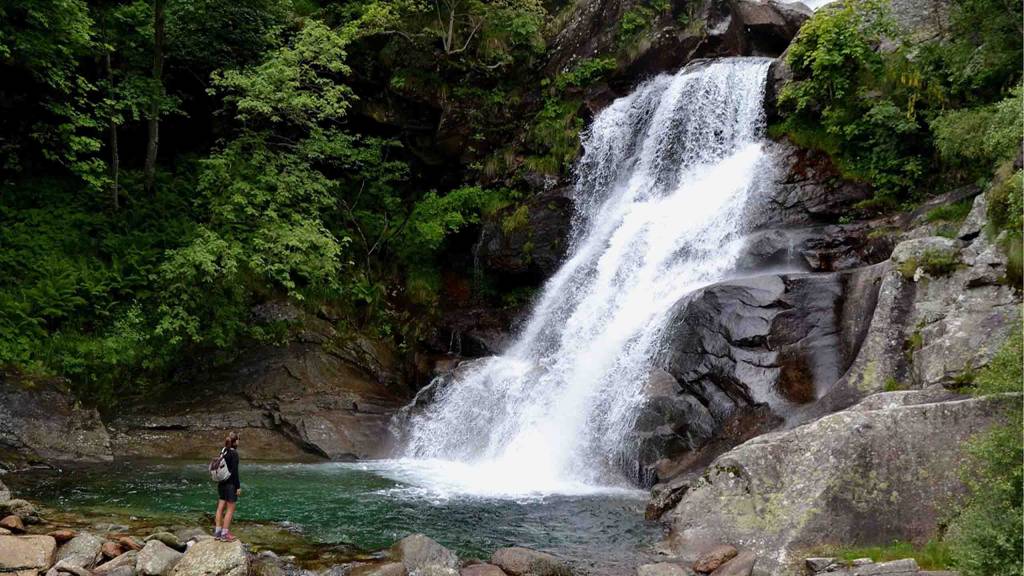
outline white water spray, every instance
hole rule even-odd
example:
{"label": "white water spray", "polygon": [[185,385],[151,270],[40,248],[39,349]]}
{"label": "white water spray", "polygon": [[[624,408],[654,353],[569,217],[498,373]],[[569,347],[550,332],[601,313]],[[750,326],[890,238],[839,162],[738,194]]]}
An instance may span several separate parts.
{"label": "white water spray", "polygon": [[568,259],[545,286],[522,333],[504,354],[475,362],[440,390],[433,403],[410,418],[406,432],[405,465],[414,475],[455,492],[488,495],[513,495],[591,492],[598,487],[629,486],[624,472],[636,458],[631,435],[651,366],[671,306],[691,291],[722,279],[732,269],[740,251],[744,209],[766,160],[762,147],[764,85],[769,59],[746,58],[723,60],[652,79],[599,113],[583,140],[584,154],[577,167],[575,238]]}

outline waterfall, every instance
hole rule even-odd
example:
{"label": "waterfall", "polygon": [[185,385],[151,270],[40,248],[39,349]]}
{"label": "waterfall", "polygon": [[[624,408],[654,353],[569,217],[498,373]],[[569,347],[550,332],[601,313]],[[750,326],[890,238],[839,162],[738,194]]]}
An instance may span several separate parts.
{"label": "waterfall", "polygon": [[433,401],[409,417],[404,434],[407,465],[432,470],[457,489],[488,494],[575,493],[596,486],[628,486],[626,473],[636,456],[630,436],[671,305],[695,289],[723,279],[733,268],[740,251],[744,212],[759,174],[765,171],[763,100],[768,58],[735,58],[692,66],[672,75],[654,77],[598,114],[583,138],[583,155],[576,168],[575,214],[572,245],[566,261],[545,286],[519,336],[504,354],[466,364],[433,392]]}

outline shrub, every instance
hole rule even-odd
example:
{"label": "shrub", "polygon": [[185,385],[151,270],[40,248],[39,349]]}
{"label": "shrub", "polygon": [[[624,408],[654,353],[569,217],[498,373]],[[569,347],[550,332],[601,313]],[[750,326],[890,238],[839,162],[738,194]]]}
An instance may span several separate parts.
{"label": "shrub", "polygon": [[927,274],[934,277],[944,276],[950,274],[955,271],[959,263],[957,254],[947,251],[931,249],[933,250],[926,250],[919,258],[910,258],[900,264],[899,271],[905,278],[909,279],[914,277],[918,268],[922,269]]}
{"label": "shrub", "polygon": [[[969,459],[961,473],[968,490],[968,498],[950,525],[947,537],[951,549],[952,564],[965,576],[987,576],[992,575],[1019,576],[1023,573],[1021,560],[1024,555],[1024,510],[1021,505],[1024,488],[1024,441],[1022,434],[1024,411],[1019,403],[1014,407],[1008,422],[972,439],[967,448]],[[1022,365],[1022,333],[1017,329],[997,355],[977,376],[975,393],[980,395],[1008,392],[1020,392],[1024,369]]]}
{"label": "shrub", "polygon": [[1024,87],[1018,86],[1008,98],[996,103],[972,108],[947,111],[931,121],[936,147],[943,161],[958,168],[966,169],[974,175],[990,173],[998,162],[1016,157],[1020,150],[1021,135],[1024,131],[1024,117],[1021,112],[1024,101]]}
{"label": "shrub", "polygon": [[970,212],[973,205],[973,201],[969,199],[958,202],[939,206],[929,211],[925,216],[926,222],[952,222],[957,223],[963,221]]}

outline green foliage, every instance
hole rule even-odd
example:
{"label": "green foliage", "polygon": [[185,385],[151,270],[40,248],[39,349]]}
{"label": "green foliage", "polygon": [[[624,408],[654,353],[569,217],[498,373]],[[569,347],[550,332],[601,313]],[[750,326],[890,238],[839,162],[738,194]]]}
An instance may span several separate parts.
{"label": "green foliage", "polygon": [[617,64],[614,58],[583,59],[571,71],[560,74],[555,78],[554,87],[557,92],[562,92],[571,87],[579,88],[585,87],[598,81],[617,68]]}
{"label": "green foliage", "polygon": [[989,174],[999,162],[1015,158],[1020,151],[1021,135],[1024,131],[1024,117],[1021,112],[1024,107],[1024,86],[1017,86],[1010,97],[995,103],[971,108],[950,110],[936,117],[931,123],[937,149],[945,163],[981,175]]}
{"label": "green foliage", "polygon": [[885,4],[875,0],[848,2],[835,9],[819,11],[806,23],[789,49],[787,59],[796,80],[785,85],[779,96],[780,106],[789,113],[780,131],[791,134],[797,143],[821,149],[832,155],[846,175],[871,182],[876,190],[876,204],[891,206],[907,198],[923,175],[927,149],[921,146],[926,129],[919,115],[918,103],[938,98],[922,73],[901,50],[884,56],[875,49],[886,38],[896,37],[898,32]]}
{"label": "green foliage", "polygon": [[966,199],[955,203],[948,204],[944,204],[932,209],[925,214],[925,220],[928,222],[948,222],[957,223],[963,221],[970,212],[974,202],[970,199]]}
{"label": "green foliage", "polygon": [[624,47],[633,43],[645,32],[649,29],[660,14],[668,12],[671,4],[666,0],[642,0],[621,15],[616,35],[619,45]]}
{"label": "green foliage", "polygon": [[999,176],[988,193],[988,216],[990,223],[998,231],[1004,230],[1013,236],[1020,237],[1024,216],[1024,193],[1024,172],[1019,170],[1008,176]]}
{"label": "green foliage", "polygon": [[876,562],[883,562],[907,558],[914,558],[923,570],[941,570],[949,567],[951,562],[949,546],[940,540],[930,540],[922,546],[915,546],[909,542],[895,541],[887,545],[866,547],[833,549],[826,551],[828,555],[837,557],[840,561],[848,565],[854,560],[862,558],[869,558]]}
{"label": "green foliage", "polygon": [[908,279],[913,278],[919,268],[929,275],[935,277],[943,276],[951,274],[959,265],[959,260],[957,254],[953,252],[941,250],[927,250],[917,258],[910,258],[899,265],[898,269],[903,276]]}
{"label": "green foliage", "polygon": [[[979,576],[993,574],[1022,575],[1021,559],[1024,554],[1024,530],[1022,500],[1024,489],[1024,411],[1017,402],[1011,409],[1009,421],[973,438],[966,449],[970,459],[962,470],[962,477],[968,489],[968,498],[950,525],[947,536],[952,556],[952,565],[966,576]],[[995,357],[975,378],[975,394],[1020,393],[1024,376],[1022,334],[1018,327]]]}
{"label": "green foliage", "polygon": [[582,102],[577,99],[562,100],[555,98],[545,100],[544,106],[535,117],[528,132],[527,141],[534,149],[544,151],[543,155],[526,158],[526,165],[535,171],[552,174],[556,174],[571,164],[579,150],[579,134],[583,127],[582,119],[576,114]]}
{"label": "green foliage", "polygon": [[885,380],[884,387],[884,391],[889,392],[899,391],[907,388],[897,379],[890,377]]}

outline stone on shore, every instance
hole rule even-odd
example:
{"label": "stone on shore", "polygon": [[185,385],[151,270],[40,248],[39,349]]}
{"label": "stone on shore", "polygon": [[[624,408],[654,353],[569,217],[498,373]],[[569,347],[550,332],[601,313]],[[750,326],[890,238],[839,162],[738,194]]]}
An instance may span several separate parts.
{"label": "stone on shore", "polygon": [[749,551],[743,551],[717,568],[710,576],[751,576],[756,561],[756,557],[754,553]]}
{"label": "stone on shore", "polygon": [[454,572],[459,567],[459,560],[456,554],[423,534],[414,534],[404,538],[392,546],[391,552],[393,559],[402,563],[409,572],[422,571],[428,567],[434,567],[450,569]]}
{"label": "stone on shore", "polygon": [[0,573],[11,574],[15,576],[35,576],[50,567],[54,562],[58,543],[50,536],[33,536],[0,536]]}
{"label": "stone on shore", "polygon": [[404,565],[400,562],[389,562],[383,564],[365,565],[354,568],[347,576],[406,576],[408,573]]}
{"label": "stone on shore", "polygon": [[2,481],[0,481],[0,502],[5,502],[11,499],[12,495],[11,491],[6,487]]}
{"label": "stone on shore", "polygon": [[13,533],[21,533],[25,531],[25,527],[20,517],[14,515],[10,515],[0,519],[0,527],[8,530]]}
{"label": "stone on shore", "polygon": [[88,532],[81,532],[59,548],[56,559],[58,563],[63,562],[70,566],[75,566],[91,570],[98,562],[101,556],[102,539]]}
{"label": "stone on shore", "polygon": [[160,540],[153,539],[148,541],[138,555],[136,569],[142,576],[167,576],[182,558],[183,554],[173,549]]}
{"label": "stone on shore", "polygon": [[111,576],[115,570],[125,567],[129,567],[134,575],[139,552],[134,550],[130,550],[117,557],[96,567],[93,571],[97,576]]}
{"label": "stone on shore", "polygon": [[467,566],[460,570],[460,576],[508,576],[501,568],[492,564],[475,564],[473,565]]}
{"label": "stone on shore", "polygon": [[241,541],[223,542],[212,539],[197,542],[191,546],[171,572],[171,576],[245,576],[249,573],[250,561]]}
{"label": "stone on shore", "polygon": [[138,551],[143,548],[143,544],[139,543],[136,539],[130,536],[126,535],[122,535],[115,538],[115,540],[123,549],[128,550],[133,550]]}
{"label": "stone on shore", "polygon": [[184,551],[186,547],[180,538],[174,534],[166,531],[161,531],[145,537],[144,541],[147,543],[151,541],[156,540],[161,542],[169,547],[179,551]]}
{"label": "stone on shore", "polygon": [[5,502],[0,502],[0,516],[15,515],[21,518],[24,523],[29,524],[34,524],[39,522],[38,514],[36,508],[28,501],[21,499],[12,499]]}
{"label": "stone on shore", "polygon": [[550,554],[521,547],[511,547],[495,550],[490,562],[498,566],[511,576],[570,576],[573,572],[567,565]]}
{"label": "stone on shore", "polygon": [[637,576],[689,576],[689,573],[681,566],[677,564],[664,562],[660,563],[642,565],[637,568]]}
{"label": "stone on shore", "polygon": [[53,537],[58,544],[63,544],[69,541],[74,538],[77,534],[76,530],[68,529],[60,529],[49,532],[49,536]]}
{"label": "stone on shore", "polygon": [[119,543],[111,541],[105,541],[101,547],[101,553],[104,558],[111,559],[118,557],[124,553],[124,548]]}
{"label": "stone on shore", "polygon": [[739,552],[734,546],[723,544],[715,547],[701,555],[693,564],[693,571],[700,573],[710,573],[736,556]]}

